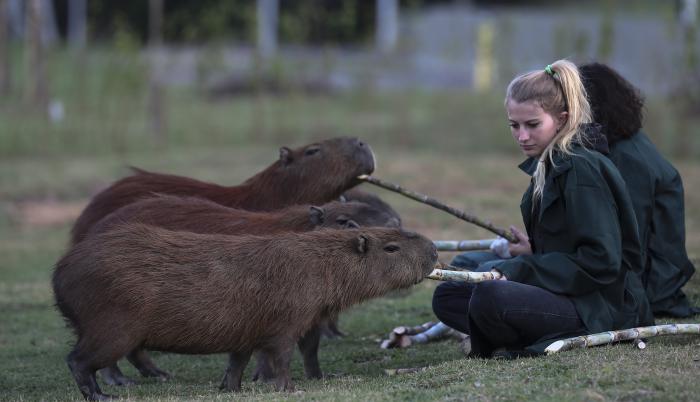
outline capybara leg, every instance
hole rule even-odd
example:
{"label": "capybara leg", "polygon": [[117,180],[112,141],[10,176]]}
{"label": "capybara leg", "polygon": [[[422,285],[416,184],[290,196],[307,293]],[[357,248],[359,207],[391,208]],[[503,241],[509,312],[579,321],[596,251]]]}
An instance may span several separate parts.
{"label": "capybara leg", "polygon": [[110,385],[121,386],[132,385],[136,384],[136,382],[123,374],[116,363],[110,366],[99,370],[100,375],[102,379],[106,384]]}
{"label": "capybara leg", "polygon": [[310,379],[318,379],[322,378],[322,373],[318,359],[318,354],[321,332],[321,328],[317,325],[312,328],[299,339],[298,346],[302,355],[306,377]]}
{"label": "capybara leg", "polygon": [[276,387],[278,391],[294,391],[294,386],[291,381],[289,368],[292,355],[293,354],[294,344],[293,340],[288,340],[273,349],[272,357],[273,357],[274,370],[276,374]]}
{"label": "capybara leg", "polygon": [[347,335],[339,329],[337,325],[338,318],[334,316],[334,318],[328,320],[328,327],[327,325],[328,331],[334,336],[330,336],[329,338],[340,337],[344,337]]}
{"label": "capybara leg", "polygon": [[259,351],[256,356],[256,367],[253,376],[252,380],[255,381],[260,380],[264,382],[271,382],[274,378],[274,373],[270,359],[270,355],[265,351]]}
{"label": "capybara leg", "polygon": [[90,369],[87,363],[83,360],[79,358],[76,350],[75,350],[69,354],[66,360],[68,366],[77,384],[80,391],[86,400],[96,401],[116,399],[116,397],[111,395],[103,394],[97,383],[94,369]]}
{"label": "capybara leg", "polygon": [[171,376],[170,374],[158,368],[148,355],[144,349],[138,348],[127,354],[127,359],[138,369],[142,376],[147,377],[155,377],[162,381],[168,380]]}
{"label": "capybara leg", "polygon": [[219,387],[219,389],[229,391],[240,391],[243,372],[248,363],[252,352],[248,351],[249,352],[237,352],[229,354],[229,364],[225,372],[225,374]]}

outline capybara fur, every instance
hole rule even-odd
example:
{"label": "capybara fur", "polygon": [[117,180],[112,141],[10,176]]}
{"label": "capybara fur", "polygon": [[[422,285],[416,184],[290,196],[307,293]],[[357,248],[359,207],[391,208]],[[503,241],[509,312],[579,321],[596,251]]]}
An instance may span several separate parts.
{"label": "capybara fur", "polygon": [[78,218],[71,231],[71,243],[75,244],[83,239],[90,228],[106,215],[129,203],[156,193],[202,197],[226,206],[255,211],[269,211],[297,204],[322,204],[336,199],[346,190],[358,184],[357,176],[371,173],[374,168],[374,155],[369,145],[356,138],[339,137],[293,149],[281,147],[279,159],[265,169],[239,185],[228,187],[180,176],[148,172],[136,168],[134,174],[118,181],[94,196]]}
{"label": "capybara fur", "polygon": [[[384,212],[364,203],[335,201],[325,204],[321,207],[297,205],[270,212],[256,212],[230,208],[205,199],[194,197],[181,197],[169,195],[159,195],[152,198],[146,198],[127,205],[108,215],[92,227],[88,233],[88,237],[107,231],[113,227],[126,222],[147,224],[171,230],[207,234],[217,234],[238,235],[242,234],[261,235],[292,231],[299,232],[314,230],[319,227],[336,228],[356,228],[362,226],[382,226],[393,222],[393,218]],[[320,378],[322,374],[317,356],[319,340],[316,332],[329,328],[335,328],[335,316],[321,322],[321,328],[313,328],[299,342],[307,376],[311,378]],[[134,364],[141,374],[148,377],[168,378],[170,374],[161,370],[151,361],[146,352],[140,352],[129,357],[129,361]],[[135,383],[123,374],[116,364],[99,371],[103,379],[109,385],[126,385]],[[271,368],[261,359],[260,370],[256,374],[264,380],[272,378]]]}
{"label": "capybara fur", "polygon": [[233,235],[246,234],[270,234],[289,231],[296,232],[310,231],[320,227],[339,228],[348,228],[386,226],[393,224],[393,217],[365,203],[333,201],[320,206],[296,205],[277,210],[265,212],[230,208],[202,198],[167,195],[158,195],[154,197],[142,199],[122,207],[108,215],[96,224],[88,231],[88,235],[107,231],[112,227],[125,222],[140,223],[177,231],[187,231],[196,233],[225,234]]}
{"label": "capybara fur", "polygon": [[230,353],[230,362],[221,386],[228,390],[240,390],[241,375],[253,351],[260,349],[274,357],[277,389],[290,389],[289,362],[295,341],[327,313],[340,311],[352,305],[420,282],[432,269],[437,260],[437,250],[428,238],[399,229],[367,228],[343,230],[327,229],[301,233],[286,233],[269,236],[233,236],[177,232],[146,225],[127,223],[87,238],[73,247],[56,265],[52,283],[57,306],[74,329],[79,340],[67,357],[67,363],[83,396],[89,399],[108,398],[97,385],[94,371],[113,364],[121,358],[140,348],[192,354]]}
{"label": "capybara fur", "polygon": [[361,190],[356,187],[343,193],[340,198],[341,201],[353,201],[365,203],[384,213],[388,218],[387,223],[383,225],[377,225],[375,226],[396,227],[401,227],[402,222],[399,214],[387,203],[378,196],[372,193]]}

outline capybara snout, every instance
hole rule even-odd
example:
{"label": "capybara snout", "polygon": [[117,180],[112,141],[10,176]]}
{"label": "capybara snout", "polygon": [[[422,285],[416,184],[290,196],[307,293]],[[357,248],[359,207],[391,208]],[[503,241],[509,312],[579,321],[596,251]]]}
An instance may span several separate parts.
{"label": "capybara snout", "polygon": [[422,281],[433,269],[438,257],[436,248],[431,240],[417,233],[403,230],[403,229],[387,228],[383,229],[375,229],[365,234],[361,229],[357,245],[359,253],[375,253],[375,258],[383,260],[383,264],[373,265],[380,276],[393,279],[392,286],[399,288],[405,288]]}

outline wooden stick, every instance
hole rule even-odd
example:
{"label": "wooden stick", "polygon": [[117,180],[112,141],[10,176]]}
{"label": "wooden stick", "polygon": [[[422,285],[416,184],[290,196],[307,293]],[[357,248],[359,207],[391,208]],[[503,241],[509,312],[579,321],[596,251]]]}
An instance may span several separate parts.
{"label": "wooden stick", "polygon": [[477,217],[455,208],[449,206],[435,199],[422,194],[407,190],[395,184],[389,183],[368,175],[360,175],[358,179],[398,193],[415,200],[426,204],[449,213],[463,220],[481,227],[499,235],[513,243],[517,243],[517,239],[509,232],[496,227],[490,222],[484,221]]}
{"label": "wooden stick", "polygon": [[604,332],[600,333],[559,340],[549,345],[544,351],[548,354],[552,354],[573,349],[579,347],[583,348],[593,346],[608,344],[615,342],[627,340],[633,340],[663,335],[682,334],[700,334],[700,324],[667,324],[665,325],[651,326]]}
{"label": "wooden stick", "polygon": [[495,239],[483,239],[479,240],[438,240],[433,242],[435,245],[438,251],[464,251],[487,250],[489,249],[491,244]]}

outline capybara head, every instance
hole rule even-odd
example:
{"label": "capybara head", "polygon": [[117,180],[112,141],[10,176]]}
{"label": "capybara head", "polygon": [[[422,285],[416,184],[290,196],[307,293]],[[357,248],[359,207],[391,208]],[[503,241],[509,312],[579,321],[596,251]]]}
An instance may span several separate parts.
{"label": "capybara head", "polygon": [[383,210],[363,202],[347,202],[335,201],[325,204],[321,207],[312,206],[310,211],[312,222],[321,227],[338,228],[381,227],[399,227],[395,217]]}
{"label": "capybara head", "polygon": [[397,227],[401,227],[401,219],[399,214],[387,203],[375,194],[360,190],[357,188],[353,188],[343,193],[340,198],[340,202],[351,201],[361,202],[371,206],[376,210],[382,213],[383,219],[385,219],[385,224],[372,225],[374,226]]}
{"label": "capybara head", "polygon": [[420,282],[433,270],[438,257],[437,251],[432,241],[419,234],[394,228],[362,228],[352,230],[336,231],[326,230],[318,231],[330,237],[337,236],[342,242],[344,251],[337,252],[329,250],[327,258],[339,256],[343,261],[327,261],[331,267],[340,268],[340,273],[337,268],[335,274],[343,281],[335,284],[341,288],[336,290],[340,303],[346,306],[369,298],[381,296],[392,290],[409,287]]}
{"label": "capybara head", "polygon": [[359,183],[357,176],[373,173],[375,165],[374,155],[369,145],[357,138],[343,137],[338,137],[315,143],[294,149],[284,147],[280,148],[279,159],[267,169],[259,174],[249,179],[246,183],[257,182],[256,185],[276,186],[281,194],[285,194],[294,200],[288,200],[286,205],[308,203],[322,203],[338,197],[345,190]]}

